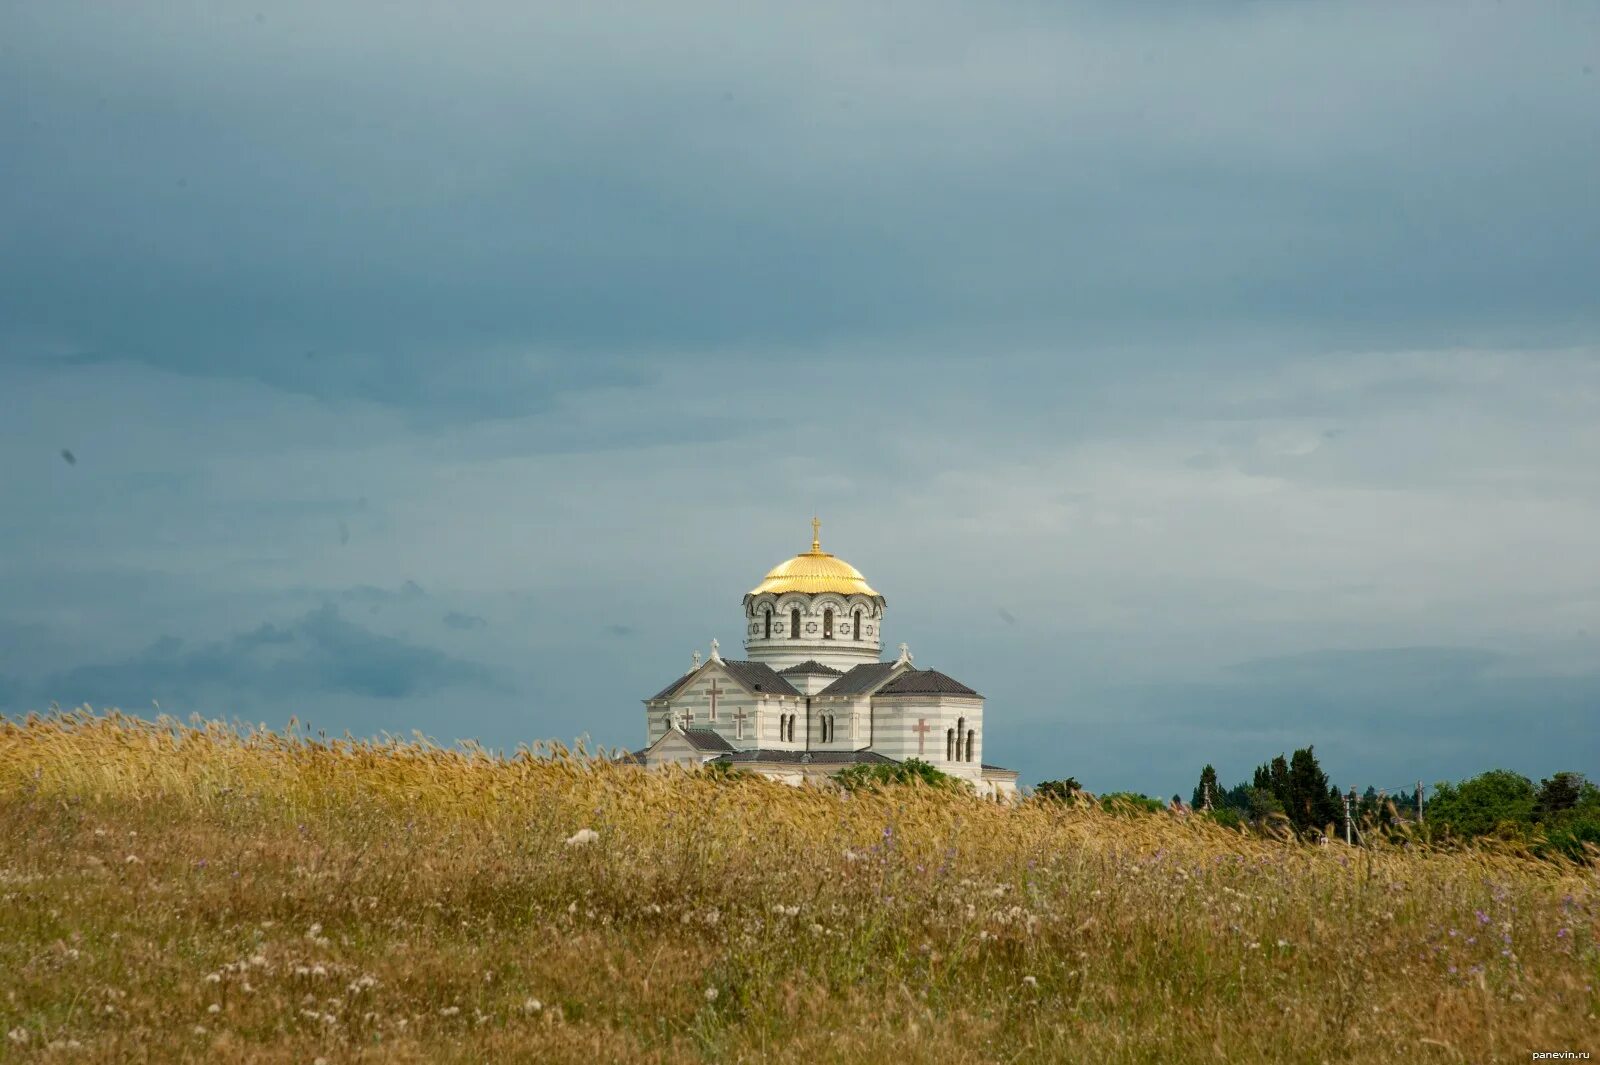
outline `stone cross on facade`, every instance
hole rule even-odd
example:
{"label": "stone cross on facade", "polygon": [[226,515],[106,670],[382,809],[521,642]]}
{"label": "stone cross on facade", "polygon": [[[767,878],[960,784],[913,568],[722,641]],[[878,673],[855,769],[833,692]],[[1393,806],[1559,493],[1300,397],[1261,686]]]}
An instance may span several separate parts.
{"label": "stone cross on facade", "polygon": [[710,720],[715,721],[717,713],[717,697],[726,690],[718,687],[715,677],[708,688],[708,693],[710,701],[709,708],[709,714]]}
{"label": "stone cross on facade", "polygon": [[748,715],[742,707],[737,707],[732,715],[735,722],[737,739],[743,739],[744,729],[744,722]]}
{"label": "stone cross on facade", "polygon": [[925,744],[926,736],[930,729],[926,719],[919,718],[917,725],[913,727],[913,731],[919,734],[919,757],[925,755]]}

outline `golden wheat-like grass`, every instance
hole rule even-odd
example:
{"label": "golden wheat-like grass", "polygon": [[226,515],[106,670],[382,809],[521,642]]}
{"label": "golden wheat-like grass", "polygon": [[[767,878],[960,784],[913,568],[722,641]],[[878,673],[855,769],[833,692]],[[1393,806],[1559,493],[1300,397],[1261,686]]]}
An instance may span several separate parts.
{"label": "golden wheat-like grass", "polygon": [[1201,820],[1033,805],[1011,808],[921,787],[862,794],[674,772],[653,774],[554,746],[503,757],[416,740],[356,741],[82,712],[0,724],[0,1056],[70,1060],[725,1061],[1527,1061],[1532,1050],[1600,1050],[1600,954],[1596,871],[1484,851],[1435,852],[1413,844],[1313,848],[1233,834]]}

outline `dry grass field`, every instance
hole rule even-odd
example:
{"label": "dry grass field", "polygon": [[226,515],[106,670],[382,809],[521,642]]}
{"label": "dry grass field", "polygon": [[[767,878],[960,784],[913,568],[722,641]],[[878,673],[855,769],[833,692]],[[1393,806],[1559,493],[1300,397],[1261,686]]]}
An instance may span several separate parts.
{"label": "dry grass field", "polygon": [[1012,809],[919,786],[851,796],[748,779],[646,773],[555,751],[503,759],[421,743],[350,743],[81,713],[0,725],[0,1061],[384,1061],[1165,1062],[1527,1062],[1535,1050],[1600,1050],[1600,883],[1594,870],[1484,852],[1308,847],[1241,836],[1197,820],[1033,805]]}

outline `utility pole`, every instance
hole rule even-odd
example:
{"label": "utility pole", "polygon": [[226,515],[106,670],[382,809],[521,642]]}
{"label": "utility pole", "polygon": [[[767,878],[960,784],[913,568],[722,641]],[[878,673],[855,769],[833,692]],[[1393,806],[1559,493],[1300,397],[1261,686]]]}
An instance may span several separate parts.
{"label": "utility pole", "polygon": [[1351,799],[1354,794],[1354,789],[1352,786],[1351,791],[1348,795],[1343,796],[1344,804],[1344,819],[1346,842],[1347,846],[1351,845]]}
{"label": "utility pole", "polygon": [[1203,795],[1203,810],[1209,812],[1212,808],[1209,786],[1209,781],[1202,783]]}
{"label": "utility pole", "polygon": [[1423,821],[1424,817],[1423,792],[1423,784],[1419,778],[1416,785],[1416,798],[1417,820],[1420,825]]}

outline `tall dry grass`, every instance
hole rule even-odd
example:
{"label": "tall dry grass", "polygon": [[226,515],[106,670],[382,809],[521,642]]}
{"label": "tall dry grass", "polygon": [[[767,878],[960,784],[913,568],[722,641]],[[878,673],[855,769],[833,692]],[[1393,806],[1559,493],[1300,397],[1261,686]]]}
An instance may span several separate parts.
{"label": "tall dry grass", "polygon": [[[860,795],[621,767],[555,749],[504,758],[416,742],[312,742],[287,734],[79,713],[0,724],[0,1000],[1,1056],[68,1060],[727,1061],[1527,1061],[1532,1050],[1600,1050],[1600,954],[1596,871],[1483,852],[1436,853],[1405,845],[1370,851],[1305,847],[1235,835],[1201,821],[1044,806],[1007,807],[922,788]],[[598,834],[593,843],[565,842],[584,827]]]}

